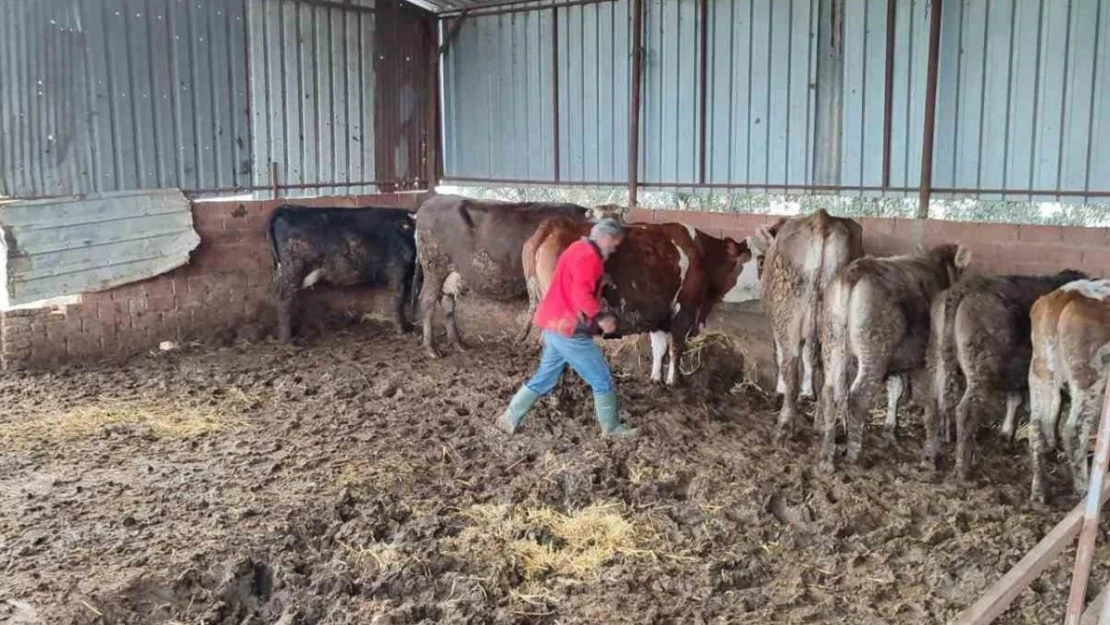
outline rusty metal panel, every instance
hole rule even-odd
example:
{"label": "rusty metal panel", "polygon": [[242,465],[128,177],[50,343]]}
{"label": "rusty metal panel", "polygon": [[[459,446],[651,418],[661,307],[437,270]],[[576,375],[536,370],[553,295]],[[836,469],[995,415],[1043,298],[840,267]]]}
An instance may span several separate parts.
{"label": "rusty metal panel", "polygon": [[398,2],[383,1],[377,3],[374,57],[374,93],[376,177],[383,192],[420,188],[426,172],[424,161],[429,130],[427,113],[431,97],[427,75],[430,65],[429,51],[434,29],[429,22],[417,16],[410,8]]}
{"label": "rusty metal panel", "polygon": [[188,262],[189,254],[201,241],[193,228],[190,202],[177,190],[114,192],[67,198],[18,201],[0,206],[0,222],[5,264],[6,305],[18,305],[63,296],[103,290],[158,275]]}
{"label": "rusty metal panel", "polygon": [[31,197],[161,187],[192,189],[234,187],[249,184],[249,150],[245,13],[243,0],[214,3],[165,0],[0,0],[0,78],[0,195]]}

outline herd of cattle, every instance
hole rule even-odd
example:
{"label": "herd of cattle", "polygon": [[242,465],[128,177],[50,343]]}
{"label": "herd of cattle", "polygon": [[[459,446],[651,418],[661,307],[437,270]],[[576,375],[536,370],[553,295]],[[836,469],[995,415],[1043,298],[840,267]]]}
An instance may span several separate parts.
{"label": "herd of cattle", "polygon": [[[781,219],[740,241],[715,237],[683,224],[628,224],[624,244],[607,262],[601,297],[619,321],[615,336],[650,333],[653,381],[663,381],[664,356],[670,357],[665,382],[672,385],[687,341],[701,330],[714,306],[722,301],[762,300],[772,325],[782,405],[775,438],[793,436],[801,397],[817,400],[817,425],[824,431],[819,461],[826,470],[834,467],[836,424],[846,426],[848,462],[860,459],[866,418],[873,398],[884,384],[887,392],[886,431],[895,435],[899,407],[910,386],[924,399],[925,440],[922,464],[935,470],[943,447],[955,438],[955,474],[969,477],[978,425],[1005,406],[1002,434],[1011,438],[1024,391],[1028,390],[1034,474],[1032,498],[1045,500],[1044,457],[1055,448],[1057,423],[1065,389],[1071,405],[1060,434],[1076,492],[1084,493],[1087,482],[1087,443],[1098,411],[1110,358],[1110,280],[1094,280],[1072,269],[1048,276],[964,276],[972,255],[964,246],[947,244],[911,255],[879,258],[864,255],[860,224],[819,211],[807,216]],[[463,289],[499,302],[527,297],[533,309],[548,287],[559,254],[602,216],[619,216],[618,206],[587,208],[572,204],[495,202],[434,195],[414,213],[399,209],[333,209],[284,206],[273,212],[268,229],[274,255],[281,341],[292,337],[295,293],[314,284],[387,286],[395,291],[394,314],[399,332],[407,332],[418,309],[422,317],[423,346],[430,357],[437,357],[432,324],[437,305],[445,312],[447,341],[453,349],[464,350],[455,313]],[[518,338],[526,339],[531,324],[526,324]]]}

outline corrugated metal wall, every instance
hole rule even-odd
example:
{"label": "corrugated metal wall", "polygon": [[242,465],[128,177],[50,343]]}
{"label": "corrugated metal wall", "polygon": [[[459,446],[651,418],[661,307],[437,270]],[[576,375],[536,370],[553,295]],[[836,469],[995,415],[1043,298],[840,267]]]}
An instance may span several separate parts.
{"label": "corrugated metal wall", "polygon": [[[837,16],[835,76],[839,97],[818,100],[818,74],[820,17],[832,0],[707,0],[705,172],[700,172],[701,17],[698,0],[645,0],[641,166],[642,183],[766,185],[828,184],[863,187],[882,187],[887,21],[888,0],[841,0]],[[1110,190],[1110,0],[955,0],[943,3],[933,184],[939,197],[958,195],[965,186],[983,189]],[[446,177],[556,180],[549,161],[534,161],[551,153],[550,9],[531,12],[468,18],[444,68]],[[629,73],[629,0],[559,9],[559,180],[623,184],[626,178]],[[919,184],[928,50],[929,0],[895,0],[889,187],[914,187]],[[820,101],[837,121],[835,141],[818,141],[816,126]],[[834,145],[835,179],[814,180],[815,157]],[[534,87],[513,74],[524,66],[537,81]],[[988,199],[1025,199],[1029,196],[978,194]]]}
{"label": "corrugated metal wall", "polygon": [[[361,193],[374,191],[370,185],[344,186],[377,180],[374,159],[374,14],[301,4],[293,0],[248,0],[249,27],[253,145],[253,178],[259,186],[271,184],[271,166],[275,167],[279,184],[300,185],[327,181],[343,183],[342,192]],[[334,194],[335,188],[289,190],[287,196]],[[361,0],[360,5],[373,4],[373,0]]]}
{"label": "corrugated metal wall", "polygon": [[946,3],[942,31],[934,185],[945,187],[973,187],[991,189],[1021,189],[1110,190],[1110,3],[1097,0],[1030,0],[1016,3],[1002,0],[977,0],[960,3]]}
{"label": "corrugated metal wall", "polygon": [[155,0],[0,0],[0,125],[0,192],[8,195],[33,196],[158,187],[213,188],[249,185],[249,134],[247,114],[245,12],[242,0],[213,3]]}
{"label": "corrugated metal wall", "polygon": [[[378,180],[392,189],[423,185],[432,86],[428,53],[432,29],[425,17],[393,0],[359,0],[351,6],[333,7],[283,0],[0,0],[0,147],[0,195],[35,197],[121,190],[175,187],[202,194],[272,187],[271,162],[277,164],[278,183],[291,195],[374,192]],[[385,19],[385,29],[376,37],[376,20]]]}

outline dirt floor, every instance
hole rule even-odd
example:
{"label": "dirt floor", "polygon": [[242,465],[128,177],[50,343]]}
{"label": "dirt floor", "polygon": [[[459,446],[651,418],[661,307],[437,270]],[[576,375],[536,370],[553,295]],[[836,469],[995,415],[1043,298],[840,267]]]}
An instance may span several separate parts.
{"label": "dirt floor", "polygon": [[[1025,444],[1003,445],[986,432],[978,482],[963,488],[919,471],[920,429],[912,417],[899,445],[872,434],[865,445],[866,465],[826,476],[814,470],[817,448],[811,430],[784,448],[771,445],[774,403],[741,382],[744,365],[709,341],[685,364],[697,369],[679,390],[651,386],[636,365],[645,365],[637,344],[622,345],[620,391],[629,421],[644,433],[638,441],[599,440],[587,389],[573,384],[563,401],[546,400],[512,439],[491,430],[490,423],[535,363],[534,350],[502,342],[477,343],[469,352],[430,362],[414,337],[397,338],[385,325],[363,323],[287,347],[268,342],[221,347],[195,346],[141,356],[120,365],[0,375],[0,621],[23,624],[163,623],[229,625],[460,623],[942,623],[952,618],[1032,547],[1075,501],[1060,489],[1052,509],[1030,509]],[[1006,623],[1056,623],[1062,617],[1072,556],[1070,550],[1000,620]],[[1092,589],[1104,584],[1110,551],[1099,551]]]}

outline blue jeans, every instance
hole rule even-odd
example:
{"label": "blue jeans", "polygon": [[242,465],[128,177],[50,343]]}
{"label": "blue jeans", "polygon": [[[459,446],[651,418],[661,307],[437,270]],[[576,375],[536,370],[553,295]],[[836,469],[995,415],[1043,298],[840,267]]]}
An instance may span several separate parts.
{"label": "blue jeans", "polygon": [[552,391],[558,383],[567,365],[590,385],[596,396],[613,392],[612,376],[607,362],[599,347],[591,337],[580,336],[568,337],[549,331],[543,331],[542,336],[544,345],[538,370],[526,384],[530,390],[539,395],[546,395]]}

